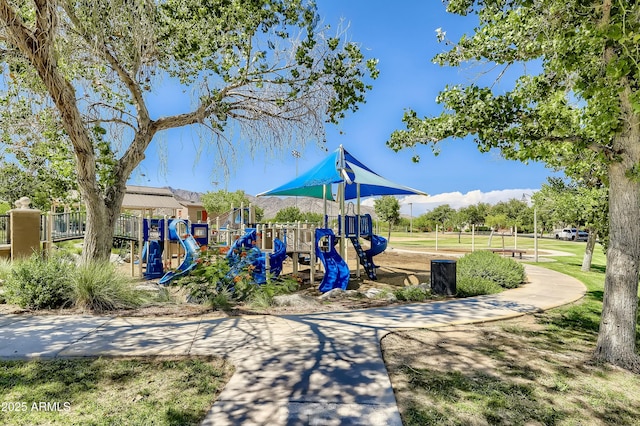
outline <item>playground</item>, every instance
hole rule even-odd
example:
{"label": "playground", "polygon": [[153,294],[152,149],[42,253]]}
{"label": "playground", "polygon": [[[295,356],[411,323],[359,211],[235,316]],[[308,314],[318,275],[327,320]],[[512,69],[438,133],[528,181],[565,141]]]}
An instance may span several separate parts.
{"label": "playground", "polygon": [[[376,258],[381,266],[377,270],[377,280],[371,280],[366,275],[358,279],[353,276],[347,289],[356,291],[321,301],[317,284],[324,274],[320,271],[316,272],[316,284],[310,285],[309,269],[302,269],[295,276],[299,277],[301,283],[300,290],[295,293],[299,297],[289,298],[287,304],[272,306],[258,310],[247,305],[239,304],[230,311],[213,311],[209,305],[183,304],[168,304],[149,306],[127,312],[126,315],[141,316],[154,315],[177,316],[204,315],[212,317],[222,317],[230,314],[241,315],[256,313],[277,315],[282,314],[298,314],[359,309],[392,305],[402,302],[390,301],[381,295],[369,298],[363,295],[368,291],[392,293],[396,290],[409,286],[424,284],[429,285],[430,279],[430,260],[435,259],[454,259],[451,253],[436,254],[399,252],[391,248]],[[282,277],[293,276],[293,262],[289,259],[283,263]],[[347,262],[352,272],[357,268],[355,258]],[[180,290],[174,287],[169,288],[176,294],[180,294]],[[128,265],[120,266],[125,273]]]}
{"label": "playground", "polygon": [[[250,282],[254,288],[274,280],[296,282],[297,296],[262,307],[261,313],[302,313],[381,306],[403,301],[421,301],[431,298],[442,298],[455,292],[431,291],[431,265],[434,260],[453,260],[465,251],[475,251],[473,236],[470,250],[460,247],[449,252],[438,247],[438,233],[435,234],[435,250],[411,250],[412,240],[402,242],[411,249],[390,247],[387,238],[377,234],[370,214],[361,214],[361,198],[373,196],[423,194],[419,191],[390,181],[378,175],[340,146],[314,167],[287,183],[258,195],[285,197],[289,196],[319,198],[325,202],[323,220],[319,223],[257,223],[251,206],[232,207],[225,221],[196,222],[173,216],[122,215],[117,224],[113,239],[119,241],[120,253],[115,259],[123,273],[149,282],[141,285],[150,291],[165,292],[176,304],[152,305],[130,314],[176,315],[202,314],[215,308],[212,297],[224,291],[235,293],[239,279]],[[82,240],[87,217],[81,212],[42,215],[34,210],[18,207],[7,220],[12,230],[9,236],[13,243],[28,241],[18,230],[31,229],[30,244],[23,244],[22,253],[30,253],[39,246],[51,248],[54,243],[66,240]],[[230,268],[222,274],[204,272],[209,277],[195,293],[187,281],[205,267],[216,267],[212,264]],[[336,200],[340,206],[337,216],[327,215],[327,202]],[[252,307],[234,303],[232,313],[253,313]],[[421,298],[405,297],[404,291],[422,293]],[[504,238],[498,251],[505,252]],[[201,301],[201,306],[190,304],[186,302]],[[233,301],[245,302],[243,295]],[[11,255],[18,251],[12,244]],[[518,244],[514,239],[513,252]]]}

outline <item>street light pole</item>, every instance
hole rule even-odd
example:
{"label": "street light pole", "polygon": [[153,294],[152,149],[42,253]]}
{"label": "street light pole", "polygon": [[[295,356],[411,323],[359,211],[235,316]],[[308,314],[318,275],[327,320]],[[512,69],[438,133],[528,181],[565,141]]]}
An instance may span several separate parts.
{"label": "street light pole", "polygon": [[[292,155],[295,159],[296,169],[296,179],[298,176],[298,160],[301,156],[301,154],[300,152],[296,150],[292,150]],[[297,209],[297,199],[298,197],[296,195],[295,200],[295,205]]]}

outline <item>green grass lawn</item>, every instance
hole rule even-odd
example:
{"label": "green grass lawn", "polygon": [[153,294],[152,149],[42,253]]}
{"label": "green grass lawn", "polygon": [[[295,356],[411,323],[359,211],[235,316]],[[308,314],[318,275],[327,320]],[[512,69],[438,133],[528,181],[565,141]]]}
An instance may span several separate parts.
{"label": "green grass lawn", "polygon": [[149,358],[140,359],[96,358],[44,360],[40,361],[0,361],[0,424],[10,425],[198,425],[231,375],[232,369],[226,362],[215,358]]}
{"label": "green grass lawn", "polygon": [[[553,262],[540,262],[539,265],[573,276],[585,283],[587,290],[585,297],[577,303],[535,315],[533,328],[516,322],[503,322],[468,327],[480,340],[466,348],[474,354],[463,363],[461,370],[450,368],[428,368],[417,361],[435,346],[421,342],[422,334],[434,332],[413,330],[398,335],[404,345],[419,342],[410,352],[403,345],[395,359],[402,361],[391,367],[385,353],[403,420],[408,425],[465,425],[469,424],[534,425],[640,424],[640,377],[609,366],[590,363],[589,356],[595,345],[602,306],[605,260],[601,247],[596,246],[591,272],[580,272],[585,243],[539,239],[539,249],[561,251],[570,255],[552,257]],[[180,425],[199,424],[231,374],[232,367],[220,360],[213,358],[176,359],[137,359],[87,358],[40,361],[0,361],[0,393],[3,406],[0,412],[0,424],[23,425],[45,424],[64,425],[71,424],[94,425]],[[399,248],[435,249],[435,234],[392,234],[390,245]],[[463,234],[459,244],[457,234],[439,234],[438,250],[456,249],[471,250],[471,235]],[[518,237],[517,248],[533,250],[533,238]],[[489,247],[488,236],[477,236],[474,243],[476,250]],[[502,248],[502,237],[495,235],[491,247]],[[505,237],[504,246],[512,249],[516,243],[512,237]],[[490,368],[477,369],[474,364],[484,358]],[[398,389],[394,377],[404,377],[404,384]]]}
{"label": "green grass lawn", "polygon": [[[435,249],[436,242],[439,249],[447,249],[469,251],[473,248],[477,250],[491,248],[515,248],[529,250],[534,250],[534,239],[531,234],[514,236],[509,234],[496,233],[491,237],[486,233],[472,236],[470,232],[464,232],[459,235],[457,232],[438,233],[432,232],[420,233],[392,232],[389,244],[393,246],[415,247]],[[539,250],[566,250],[573,253],[575,249],[584,252],[585,241],[568,241],[556,240],[545,233],[544,238],[538,238]]]}
{"label": "green grass lawn", "polygon": [[[604,278],[606,263],[602,247],[596,246],[590,273],[580,271],[586,243],[540,239],[538,249],[563,251],[570,256],[552,256],[553,262],[540,262],[539,265],[578,278],[588,289],[582,301],[518,320],[456,327],[442,330],[412,330],[391,335],[383,339],[383,350],[403,419],[404,425],[465,425],[469,424],[526,425],[640,425],[640,376],[617,368],[590,361],[597,337],[602,306]],[[405,234],[391,237],[393,247],[420,247],[435,248],[433,234],[423,238],[407,238]],[[456,234],[439,235],[439,248],[469,247],[468,240],[458,244]],[[518,237],[518,248],[533,249],[533,239]],[[476,239],[476,250],[487,246],[487,237]],[[426,362],[439,356],[445,358],[440,364]],[[513,239],[505,239],[505,247],[513,247]],[[636,337],[640,349],[640,327]]]}

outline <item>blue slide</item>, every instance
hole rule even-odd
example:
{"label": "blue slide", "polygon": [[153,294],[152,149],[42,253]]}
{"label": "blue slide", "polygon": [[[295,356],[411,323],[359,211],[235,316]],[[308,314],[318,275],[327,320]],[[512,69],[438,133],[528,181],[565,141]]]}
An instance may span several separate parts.
{"label": "blue slide", "polygon": [[[335,288],[340,288],[346,291],[350,277],[350,271],[348,266],[335,249],[334,245],[335,235],[331,229],[321,228],[316,228],[315,235],[316,255],[322,262],[325,270],[325,274],[319,287],[319,291],[324,293]],[[321,249],[319,244],[322,239],[325,239]]]}
{"label": "blue slide", "polygon": [[369,261],[373,264],[373,257],[385,251],[387,247],[387,239],[381,236],[376,235],[372,233],[370,241],[370,248],[364,251]]}
{"label": "blue slide", "polygon": [[[200,254],[199,244],[197,242],[188,230],[189,229],[188,225],[184,220],[176,219],[169,224],[169,234],[171,240],[178,240],[185,250],[185,256],[182,262],[175,271],[169,271],[159,280],[159,284],[167,284],[172,280],[186,274],[190,271],[197,265],[196,261]],[[182,223],[185,227],[187,234],[183,235],[179,234],[176,228],[178,223]]]}
{"label": "blue slide", "polygon": [[370,240],[370,249],[364,250],[361,245],[358,238],[354,236],[350,237],[357,254],[359,258],[360,264],[364,266],[365,271],[371,280],[377,280],[376,268],[379,267],[373,263],[373,257],[383,252],[387,246],[387,239],[383,237],[373,234],[369,236],[363,236],[363,238]]}
{"label": "blue slide", "polygon": [[[232,245],[227,255],[227,259],[232,269],[230,274],[235,275],[239,273],[243,268],[249,265],[253,266],[252,274],[254,281],[258,284],[262,284],[266,282],[266,276],[265,263],[267,254],[262,252],[255,244],[257,240],[257,233],[255,228],[248,228],[245,234],[236,240]],[[277,238],[273,239],[274,249],[273,253],[269,254],[270,273],[275,277],[279,276],[282,270],[282,264],[286,256],[286,243]],[[246,253],[243,257],[241,254],[244,251]]]}

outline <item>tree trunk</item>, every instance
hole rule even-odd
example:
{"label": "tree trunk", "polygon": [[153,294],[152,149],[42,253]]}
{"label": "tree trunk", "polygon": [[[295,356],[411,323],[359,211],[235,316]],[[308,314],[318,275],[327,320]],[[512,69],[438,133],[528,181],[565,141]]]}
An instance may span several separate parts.
{"label": "tree trunk", "polygon": [[589,228],[589,233],[585,251],[581,268],[581,271],[587,272],[591,270],[592,259],[597,237],[597,230],[594,228]]}
{"label": "tree trunk", "polygon": [[94,261],[100,261],[109,259],[113,241],[113,233],[115,226],[115,218],[113,212],[103,204],[90,201],[85,202],[87,213],[86,227],[81,261],[85,264]]}
{"label": "tree trunk", "polygon": [[387,241],[390,242],[391,230],[391,222],[388,222],[388,236]]}
{"label": "tree trunk", "polygon": [[121,207],[126,189],[126,185],[123,183],[109,188],[104,198],[100,197],[85,197],[85,204],[87,211],[87,215],[85,235],[81,261],[85,264],[94,261],[104,261],[109,259],[113,243],[113,236],[115,229],[116,222],[120,215]]}
{"label": "tree trunk", "polygon": [[640,179],[631,175],[631,171],[635,170],[640,162],[640,117],[633,113],[628,101],[630,91],[627,87],[622,104],[625,118],[622,131],[614,140],[613,148],[619,153],[620,161],[612,162],[609,166],[609,211],[610,241],[607,251],[607,262],[602,315],[596,349],[594,355],[596,359],[602,360],[632,371],[640,372],[640,359],[636,352],[636,327],[638,303],[638,285],[640,266],[640,193]]}

